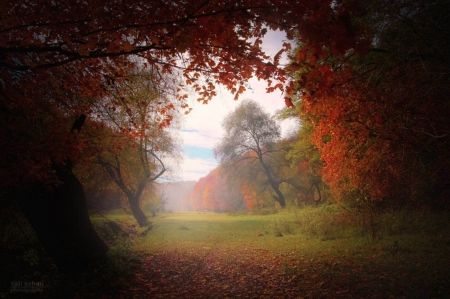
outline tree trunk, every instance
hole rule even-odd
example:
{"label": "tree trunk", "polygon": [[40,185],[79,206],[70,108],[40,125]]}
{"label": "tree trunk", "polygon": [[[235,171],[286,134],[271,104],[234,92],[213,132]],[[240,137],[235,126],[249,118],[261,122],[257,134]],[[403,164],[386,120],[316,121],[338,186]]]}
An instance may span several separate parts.
{"label": "tree trunk", "polygon": [[147,217],[142,210],[139,205],[139,197],[141,196],[136,196],[129,198],[129,201],[130,207],[134,217],[138,223],[140,227],[145,227],[149,225],[149,221],[148,221]]}
{"label": "tree trunk", "polygon": [[271,181],[268,182],[272,185],[271,186],[277,195],[275,196],[274,197],[276,201],[280,204],[281,208],[285,208],[286,206],[286,204],[284,196],[279,189],[277,185],[273,182],[269,182]]}
{"label": "tree trunk", "polygon": [[258,154],[258,158],[261,166],[268,180],[271,187],[277,195],[272,197],[280,204],[281,208],[285,208],[286,204],[284,196],[280,190],[279,189],[279,185],[272,176],[271,172],[269,168],[264,162],[262,155],[263,154]]}
{"label": "tree trunk", "polygon": [[316,206],[318,206],[320,201],[321,201],[322,197],[318,183],[316,183],[314,184],[318,192],[318,196],[319,196],[317,200],[315,200]]}
{"label": "tree trunk", "polygon": [[104,257],[108,248],[93,227],[88,214],[85,194],[81,184],[68,166],[56,165],[55,169],[58,177],[62,183],[50,191],[44,186],[37,187],[34,192],[20,192],[18,199],[19,204],[23,212],[28,219],[42,245],[53,261],[60,273],[70,275],[87,268]]}

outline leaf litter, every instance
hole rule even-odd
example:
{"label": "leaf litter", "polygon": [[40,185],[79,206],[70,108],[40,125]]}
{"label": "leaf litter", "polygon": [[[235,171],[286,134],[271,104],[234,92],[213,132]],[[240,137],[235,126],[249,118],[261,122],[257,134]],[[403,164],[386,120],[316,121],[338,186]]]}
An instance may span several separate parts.
{"label": "leaf litter", "polygon": [[[369,258],[361,259],[366,255],[353,252],[336,253],[318,252],[312,256],[303,256],[298,252],[280,253],[254,249],[227,250],[218,248],[212,249],[204,247],[196,251],[179,251],[175,250],[141,255],[141,262],[134,275],[118,285],[114,286],[114,294],[102,298],[389,298],[408,297],[411,286],[416,296],[439,297],[449,293],[449,277],[439,282],[429,282],[426,277],[418,277],[410,271],[402,273],[401,261],[399,262],[398,273],[388,273],[392,262],[381,250]],[[419,289],[413,289],[419,283],[423,283]],[[404,282],[410,282],[415,285],[407,286]]]}

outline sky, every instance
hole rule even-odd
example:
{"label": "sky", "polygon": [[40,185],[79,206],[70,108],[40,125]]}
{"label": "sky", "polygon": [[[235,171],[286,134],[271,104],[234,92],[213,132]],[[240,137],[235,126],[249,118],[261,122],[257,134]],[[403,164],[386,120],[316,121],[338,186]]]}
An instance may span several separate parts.
{"label": "sky", "polygon": [[[211,101],[207,104],[198,103],[193,99],[189,100],[189,105],[192,110],[188,115],[183,116],[181,131],[178,132],[179,138],[182,143],[182,158],[177,165],[171,165],[172,171],[169,180],[174,181],[195,181],[205,176],[211,171],[218,166],[218,162],[214,159],[213,149],[221,140],[225,133],[221,126],[223,119],[237,107],[242,100],[247,99],[254,100],[260,104],[266,112],[272,115],[278,110],[285,107],[284,98],[281,92],[277,91],[267,94],[266,89],[267,85],[265,81],[259,81],[254,77],[248,82],[251,88],[242,94],[236,102],[234,99],[234,95],[230,94],[224,87],[218,87],[218,95]],[[281,48],[282,42],[285,38],[284,33],[279,32],[269,31],[263,41],[262,47],[266,53],[273,57]],[[285,120],[280,123],[282,130],[282,135],[285,136],[287,132],[295,126],[295,120]]]}

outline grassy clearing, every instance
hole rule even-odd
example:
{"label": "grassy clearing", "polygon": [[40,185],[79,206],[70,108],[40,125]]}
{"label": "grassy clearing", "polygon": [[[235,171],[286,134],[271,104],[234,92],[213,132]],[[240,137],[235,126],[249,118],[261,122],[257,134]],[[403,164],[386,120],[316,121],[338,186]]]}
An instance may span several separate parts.
{"label": "grassy clearing", "polygon": [[[361,215],[351,214],[332,205],[319,208],[308,208],[269,215],[233,215],[197,212],[170,213],[151,218],[155,227],[144,236],[132,238],[127,244],[129,250],[146,254],[149,259],[140,270],[135,283],[152,285],[152,289],[144,288],[136,290],[137,294],[150,294],[156,298],[167,298],[181,296],[186,290],[195,298],[207,297],[214,291],[218,297],[232,297],[265,298],[281,293],[280,297],[371,298],[403,297],[408,298],[444,298],[450,295],[450,226],[448,214],[425,212],[394,211],[371,216],[374,220],[371,227],[367,228],[367,221]],[[106,216],[128,226],[133,223],[132,217],[116,210]],[[93,215],[93,221],[99,227],[104,219]],[[371,238],[376,229],[376,239]]]}
{"label": "grassy clearing", "polygon": [[[80,277],[72,284],[82,298],[450,298],[450,218],[448,213],[438,213],[426,211],[392,211],[369,215],[355,213],[332,206],[322,207],[287,210],[268,215],[238,214],[234,215],[196,212],[163,214],[149,218],[153,223],[153,229],[142,235],[145,229],[140,229],[129,237],[117,235],[102,215],[92,213],[92,220],[101,235],[111,245],[107,262],[85,277]],[[31,228],[21,221],[19,232],[16,224],[4,229],[3,242],[6,246],[2,252],[7,256],[2,265],[9,273],[13,273],[19,259],[22,269],[28,269],[20,280],[27,281],[43,281],[46,287],[40,298],[56,298],[55,293],[60,286],[67,286],[55,272],[33,240]],[[122,210],[116,210],[104,215],[127,230],[136,221]],[[0,290],[0,297],[25,298],[25,294],[8,294]],[[7,242],[14,236],[15,243]],[[29,251],[30,245],[37,250]]]}

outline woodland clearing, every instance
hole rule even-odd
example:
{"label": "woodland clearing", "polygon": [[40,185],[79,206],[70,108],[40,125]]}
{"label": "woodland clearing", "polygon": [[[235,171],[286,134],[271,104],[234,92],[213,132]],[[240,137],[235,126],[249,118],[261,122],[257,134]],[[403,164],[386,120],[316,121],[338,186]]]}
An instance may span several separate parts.
{"label": "woodland clearing", "polygon": [[[450,247],[450,236],[448,232],[448,213],[401,211],[379,214],[377,220],[378,237],[374,240],[364,226],[344,211],[334,206],[289,210],[269,215],[254,215],[245,213],[221,214],[202,212],[187,212],[163,213],[151,218],[154,227],[143,236],[141,229],[126,237],[118,237],[111,232],[103,216],[127,229],[134,223],[133,217],[122,210],[112,211],[102,216],[95,214],[91,215],[92,221],[104,239],[110,243],[109,260],[106,264],[74,279],[60,277],[56,274],[43,274],[51,268],[48,261],[40,250],[30,253],[34,258],[24,259],[29,271],[22,270],[21,277],[10,277],[9,281],[42,281],[43,291],[38,294],[40,298],[51,298],[62,288],[70,289],[77,298],[446,298],[450,293],[450,261],[448,254]],[[6,292],[0,293],[4,298],[31,298],[37,294]],[[28,233],[24,223],[21,227]]]}

